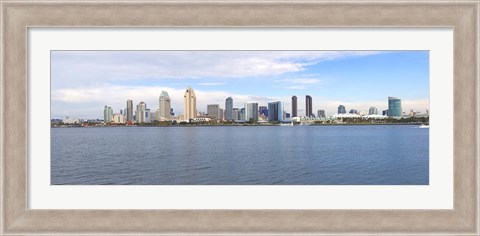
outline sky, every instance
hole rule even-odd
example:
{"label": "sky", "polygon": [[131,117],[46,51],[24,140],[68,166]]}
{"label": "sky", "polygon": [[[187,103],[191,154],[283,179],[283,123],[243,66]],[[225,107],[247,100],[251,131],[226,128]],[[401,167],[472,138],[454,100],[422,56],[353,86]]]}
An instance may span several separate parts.
{"label": "sky", "polygon": [[291,96],[298,96],[298,115],[305,115],[305,95],[312,95],[314,115],[319,110],[325,110],[327,115],[336,114],[338,105],[344,105],[348,111],[352,109],[367,111],[372,105],[380,111],[388,109],[388,95],[402,98],[402,110],[407,113],[411,110],[423,112],[429,108],[429,51],[423,51],[51,51],[51,119],[60,119],[66,116],[87,119],[103,119],[103,110],[105,105],[112,106],[115,114],[126,108],[126,101],[132,98],[134,106],[143,100],[151,111],[158,109],[160,92],[164,91],[168,92],[175,115],[183,114],[183,96],[187,87],[191,86],[197,96],[197,111],[206,112],[208,104],[218,104],[224,109],[226,97],[232,97],[234,107],[243,108],[245,102],[257,102],[261,107],[272,101],[284,101],[285,112],[291,112]]}

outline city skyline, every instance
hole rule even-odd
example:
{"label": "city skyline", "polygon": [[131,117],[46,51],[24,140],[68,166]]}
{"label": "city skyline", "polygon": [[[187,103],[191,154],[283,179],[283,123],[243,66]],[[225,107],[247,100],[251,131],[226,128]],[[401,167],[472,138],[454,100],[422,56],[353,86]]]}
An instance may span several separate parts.
{"label": "city skyline", "polygon": [[[63,51],[53,51],[52,56],[52,118],[74,117],[95,119],[102,117],[101,108],[107,104],[114,108],[114,114],[126,108],[126,100],[131,99],[136,104],[143,100],[153,112],[159,107],[159,97],[162,91],[169,94],[170,104],[177,116],[183,114],[185,87],[194,87],[198,112],[206,112],[207,104],[219,104],[222,109],[226,109],[226,98],[233,98],[232,108],[244,108],[245,103],[256,103],[260,107],[274,101],[282,101],[284,110],[290,114],[292,109],[292,96],[303,98],[309,94],[312,98],[311,114],[318,110],[324,110],[326,115],[336,114],[338,105],[343,104],[347,109],[366,110],[374,106],[380,111],[389,109],[384,97],[395,96],[402,98],[402,107],[404,111],[414,110],[424,112],[429,109],[428,92],[428,51],[383,51],[377,52],[357,51],[235,51],[231,52],[219,51],[104,52],[94,51],[83,52]],[[298,99],[297,110],[299,116],[305,116],[305,99]],[[92,66],[91,71],[77,72],[82,67],[88,67],[91,60],[99,62],[101,66]],[[231,69],[236,65],[241,68],[225,74],[225,67]],[[226,63],[212,59],[214,55],[221,57]],[[191,64],[191,70],[182,68]],[[155,61],[145,63],[146,58]],[[72,79],[61,80],[68,75]],[[99,74],[103,74],[103,79],[98,79]],[[134,58],[125,59],[126,54]],[[167,58],[172,58],[167,66]],[[117,62],[116,67],[111,64]],[[139,66],[135,67],[133,61]]]}

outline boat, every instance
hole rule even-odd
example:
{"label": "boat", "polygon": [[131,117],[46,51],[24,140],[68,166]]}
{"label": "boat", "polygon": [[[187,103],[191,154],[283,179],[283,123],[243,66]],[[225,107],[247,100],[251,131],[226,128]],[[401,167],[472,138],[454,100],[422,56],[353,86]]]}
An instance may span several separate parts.
{"label": "boat", "polygon": [[422,124],[418,127],[421,128],[429,128],[429,125]]}

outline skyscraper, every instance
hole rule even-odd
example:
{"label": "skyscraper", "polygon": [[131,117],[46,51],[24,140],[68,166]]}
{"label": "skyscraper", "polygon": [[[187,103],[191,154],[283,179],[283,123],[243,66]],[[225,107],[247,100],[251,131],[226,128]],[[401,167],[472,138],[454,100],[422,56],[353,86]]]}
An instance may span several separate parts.
{"label": "skyscraper", "polygon": [[207,106],[207,113],[210,117],[214,119],[219,120],[220,116],[219,115],[220,111],[219,106],[218,104],[210,104],[208,105]]}
{"label": "skyscraper", "polygon": [[401,117],[402,115],[401,99],[400,99],[396,97],[388,97],[388,116],[391,117]]}
{"label": "skyscraper", "polygon": [[189,86],[188,88],[187,86],[184,96],[184,120],[189,121],[190,121],[190,119],[196,118],[197,114],[196,105],[196,97],[193,89]]}
{"label": "skyscraper", "polygon": [[162,91],[159,98],[159,115],[158,119],[161,120],[169,120],[171,116],[170,115],[171,108],[171,104],[169,96],[167,92],[166,91]]}
{"label": "skyscraper", "polygon": [[338,108],[337,114],[346,114],[346,109],[344,105],[339,105]]}
{"label": "skyscraper", "polygon": [[233,99],[230,97],[228,97],[225,102],[225,119],[228,120],[234,120],[233,113]]}
{"label": "skyscraper", "polygon": [[233,113],[232,111],[233,116],[233,120],[239,120],[240,112],[238,108],[233,108]]}
{"label": "skyscraper", "polygon": [[271,121],[283,121],[283,105],[281,101],[275,101],[277,102],[272,102],[268,103],[268,120]]}
{"label": "skyscraper", "polygon": [[151,113],[149,108],[145,108],[145,122],[148,123],[152,122],[154,119],[152,116],[152,113]]}
{"label": "skyscraper", "polygon": [[251,118],[254,122],[256,122],[258,121],[258,103],[245,103],[245,121],[250,121]]}
{"label": "skyscraper", "polygon": [[239,114],[239,120],[245,120],[245,108],[241,108]]}
{"label": "skyscraper", "polygon": [[133,101],[129,99],[128,101],[127,99],[127,109],[126,114],[127,122],[129,121],[133,121]]}
{"label": "skyscraper", "polygon": [[310,95],[306,95],[306,117],[311,117],[313,115],[312,110],[312,97]]}
{"label": "skyscraper", "polygon": [[369,115],[377,115],[378,113],[378,109],[375,107],[370,107],[369,110]]}
{"label": "skyscraper", "polygon": [[146,121],[147,116],[146,113],[146,104],[142,101],[137,105],[137,109],[135,113],[136,121],[138,123],[145,123]]}
{"label": "skyscraper", "polygon": [[292,109],[291,113],[292,117],[297,117],[297,98],[296,96],[292,96]]}
{"label": "skyscraper", "polygon": [[268,108],[265,106],[259,106],[259,115],[265,115],[263,116],[268,117]]}
{"label": "skyscraper", "polygon": [[105,105],[104,110],[104,121],[105,123],[109,123],[112,122],[113,115],[113,111],[112,107],[111,107],[107,105]]}
{"label": "skyscraper", "polygon": [[225,113],[224,109],[220,108],[219,107],[218,119],[220,120],[224,120],[224,113]]}
{"label": "skyscraper", "polygon": [[325,118],[326,116],[325,115],[325,111],[323,110],[318,110],[317,113],[318,113],[318,117],[321,118]]}

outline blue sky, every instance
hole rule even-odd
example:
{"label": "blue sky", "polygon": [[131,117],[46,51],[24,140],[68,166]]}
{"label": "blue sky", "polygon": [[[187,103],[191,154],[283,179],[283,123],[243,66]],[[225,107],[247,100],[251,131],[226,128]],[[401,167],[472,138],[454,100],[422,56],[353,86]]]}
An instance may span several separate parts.
{"label": "blue sky", "polygon": [[304,114],[305,98],[307,94],[313,96],[313,110],[323,109],[328,114],[334,114],[338,105],[343,104],[348,109],[367,110],[371,105],[381,110],[387,109],[387,96],[395,96],[401,98],[403,111],[414,110],[424,112],[429,106],[429,51],[424,51],[51,51],[52,118],[62,118],[66,116],[81,118],[103,118],[103,105],[111,105],[116,113],[125,108],[127,99],[132,99],[136,105],[143,100],[152,111],[158,110],[158,98],[162,90],[167,91],[171,97],[173,110],[177,114],[183,113],[183,94],[186,87],[191,86],[197,95],[197,111],[206,111],[206,104],[219,104],[223,108],[226,97],[231,96],[234,100],[234,107],[243,107],[244,102],[258,102],[261,107],[271,101],[279,100],[285,102],[285,111],[290,112],[290,97],[295,94],[298,98],[299,116]]}

